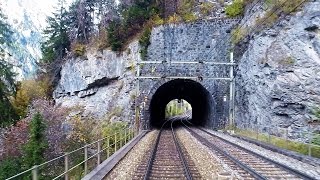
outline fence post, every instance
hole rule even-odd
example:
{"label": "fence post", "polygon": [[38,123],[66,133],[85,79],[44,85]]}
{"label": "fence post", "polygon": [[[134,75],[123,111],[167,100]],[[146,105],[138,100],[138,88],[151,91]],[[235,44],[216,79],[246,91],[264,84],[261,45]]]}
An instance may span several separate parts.
{"label": "fence post", "polygon": [[286,141],[286,149],[288,149],[288,128],[286,128],[286,137],[285,135],[286,139],[285,138]]}
{"label": "fence post", "polygon": [[69,165],[68,160],[68,153],[66,153],[65,156],[64,161],[65,159],[65,180],[68,180],[69,179],[68,174],[68,163]]}
{"label": "fence post", "polygon": [[127,127],[125,130],[125,134],[124,138],[125,136],[125,141],[124,141],[126,145],[127,141]]}
{"label": "fence post", "polygon": [[101,161],[101,153],[100,155],[101,147],[101,142],[102,141],[98,140],[98,145],[97,143],[98,148],[97,161],[97,165],[99,165]]}
{"label": "fence post", "polygon": [[107,158],[109,158],[110,154],[110,136],[108,136],[107,139]]}
{"label": "fence post", "polygon": [[115,147],[114,150],[114,154],[117,150],[117,133],[115,133],[115,139],[114,143]]}
{"label": "fence post", "polygon": [[84,148],[84,173],[86,176],[88,169],[88,148],[87,144]]}
{"label": "fence post", "polygon": [[33,166],[32,173],[32,180],[38,180],[38,166],[36,165],[37,166]]}
{"label": "fence post", "polygon": [[258,129],[258,125],[257,124],[256,133],[256,138],[258,141],[259,137],[258,139],[259,134],[257,133],[259,133]]}
{"label": "fence post", "polygon": [[311,150],[312,152],[310,141],[308,144],[308,155],[311,156],[312,155]]}
{"label": "fence post", "polygon": [[271,128],[269,126],[268,131],[268,142],[270,145],[271,141],[271,134],[270,136],[271,130],[270,131]]}
{"label": "fence post", "polygon": [[120,149],[121,148],[123,143],[122,142],[123,139],[121,129],[119,132],[119,142],[120,140],[119,145],[120,143],[119,148]]}

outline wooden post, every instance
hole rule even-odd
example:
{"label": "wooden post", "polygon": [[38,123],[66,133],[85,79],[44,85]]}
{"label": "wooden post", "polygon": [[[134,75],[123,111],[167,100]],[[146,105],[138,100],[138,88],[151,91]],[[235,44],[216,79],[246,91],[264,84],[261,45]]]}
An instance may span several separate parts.
{"label": "wooden post", "polygon": [[38,166],[33,166],[32,173],[32,180],[38,180]]}
{"label": "wooden post", "polygon": [[121,129],[119,132],[119,142],[120,140],[119,145],[120,143],[119,149],[122,147],[123,143],[122,144],[123,139]]}
{"label": "wooden post", "polygon": [[101,153],[100,155],[101,147],[101,141],[99,140],[97,144],[98,148],[97,160],[97,164],[98,166],[101,162]]}
{"label": "wooden post", "polygon": [[114,143],[115,147],[114,150],[114,154],[117,150],[117,133],[115,133],[115,137],[114,140],[115,138]]}
{"label": "wooden post", "polygon": [[125,136],[125,141],[124,141],[126,145],[127,141],[127,128],[125,128],[125,133],[124,138]]}
{"label": "wooden post", "polygon": [[109,158],[110,154],[110,138],[108,135],[107,142],[107,158]]}
{"label": "wooden post", "polygon": [[65,156],[64,161],[65,159],[65,180],[68,180],[69,179],[68,174],[68,164],[69,166],[68,159],[68,153],[66,153]]}
{"label": "wooden post", "polygon": [[285,135],[286,139],[285,138],[286,141],[286,147],[288,150],[288,129],[286,129],[286,137]]}
{"label": "wooden post", "polygon": [[84,174],[87,175],[88,171],[88,148],[87,144],[84,148]]}

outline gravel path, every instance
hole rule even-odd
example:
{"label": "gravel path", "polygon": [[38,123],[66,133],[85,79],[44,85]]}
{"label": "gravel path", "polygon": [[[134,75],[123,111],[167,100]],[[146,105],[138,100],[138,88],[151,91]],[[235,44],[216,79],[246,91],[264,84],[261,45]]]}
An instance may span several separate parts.
{"label": "gravel path", "polygon": [[155,140],[156,137],[158,133],[158,131],[153,131],[147,134],[146,134],[144,138],[138,143],[129,152],[116,166],[107,176],[104,180],[114,180],[116,179],[121,180],[132,179],[133,176],[135,172],[135,170],[138,166],[144,155],[150,148]]}
{"label": "gravel path", "polygon": [[268,150],[256,145],[234,137],[218,132],[210,130],[206,130],[218,136],[243,147],[250,150],[269,158],[273,160],[286,165],[292,168],[296,169],[309,175],[315,178],[320,180],[320,168],[319,166],[315,166],[305,163],[293,158]]}
{"label": "gravel path", "polygon": [[183,129],[178,129],[177,131],[177,135],[180,141],[184,146],[193,161],[198,169],[198,170],[201,175],[202,179],[211,179],[209,180],[217,179],[221,180],[226,179],[239,179],[237,173],[231,170],[230,167],[225,164],[213,153],[212,153],[210,149],[203,145],[194,138],[187,130]]}

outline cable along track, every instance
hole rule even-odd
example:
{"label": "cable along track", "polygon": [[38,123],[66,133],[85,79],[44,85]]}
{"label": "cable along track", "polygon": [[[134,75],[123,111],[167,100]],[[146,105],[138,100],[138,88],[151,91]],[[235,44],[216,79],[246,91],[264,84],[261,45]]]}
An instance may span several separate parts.
{"label": "cable along track", "polygon": [[238,145],[228,141],[202,129],[193,129],[189,128],[186,124],[184,124],[187,130],[200,142],[206,146],[214,151],[220,159],[221,159],[233,169],[237,171],[240,176],[245,179],[309,179],[315,179],[311,177],[287,166],[279,163],[252,151],[244,148]]}
{"label": "cable along track", "polygon": [[153,179],[185,179],[189,180],[194,179],[201,179],[200,174],[196,168],[190,157],[186,151],[176,135],[171,121],[171,129],[161,128],[158,135],[153,147],[152,151],[146,154],[146,158],[144,158],[136,170],[133,179],[142,179],[146,180]]}

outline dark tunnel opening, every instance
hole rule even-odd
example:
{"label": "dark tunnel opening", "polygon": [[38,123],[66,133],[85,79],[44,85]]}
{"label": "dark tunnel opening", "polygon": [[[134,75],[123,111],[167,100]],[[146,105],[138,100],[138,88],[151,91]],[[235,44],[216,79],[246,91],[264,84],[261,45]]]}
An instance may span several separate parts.
{"label": "dark tunnel opening", "polygon": [[206,88],[199,83],[195,81],[187,79],[176,79],[165,83],[158,88],[152,97],[149,108],[150,116],[150,124],[151,128],[160,128],[165,121],[165,112],[166,106],[171,100],[178,99],[183,99],[190,103],[192,107],[192,117],[191,121],[194,125],[201,126],[205,126],[211,124],[209,120],[212,120],[213,110],[213,100],[211,95]]}

